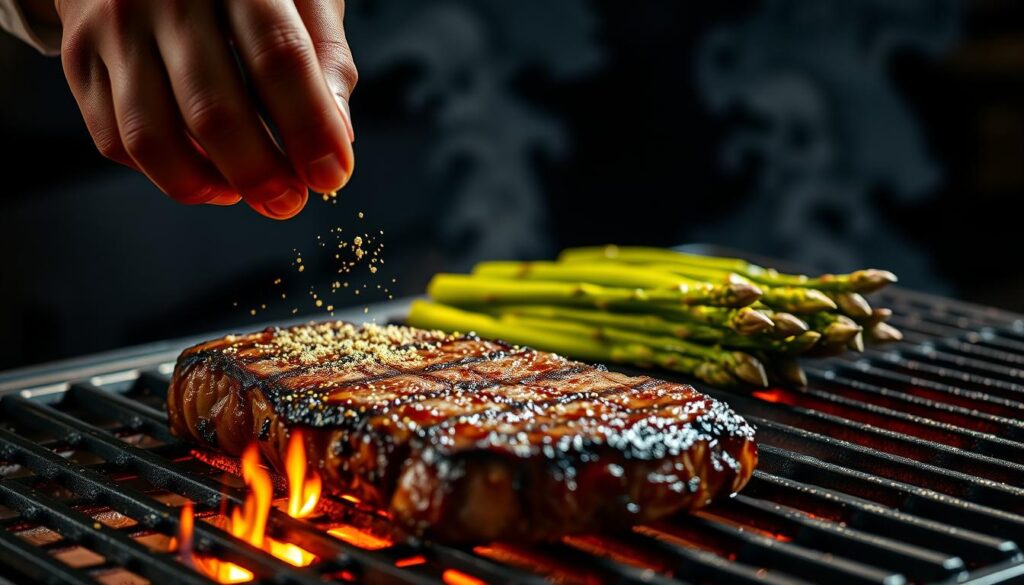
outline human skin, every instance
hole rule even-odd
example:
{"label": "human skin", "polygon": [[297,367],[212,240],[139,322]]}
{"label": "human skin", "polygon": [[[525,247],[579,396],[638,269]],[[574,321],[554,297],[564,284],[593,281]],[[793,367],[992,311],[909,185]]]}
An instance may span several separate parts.
{"label": "human skin", "polygon": [[[61,58],[67,80],[98,150],[106,157],[140,171],[171,198],[180,203],[230,205],[243,201],[263,216],[285,220],[300,212],[308,200],[307,189],[328,193],[343,187],[354,169],[353,131],[347,103],[358,76],[343,32],[344,0],[174,0],[154,2],[150,0],[23,0],[23,9],[32,19],[60,24],[62,29]],[[275,128],[280,140],[272,137],[268,124]]]}

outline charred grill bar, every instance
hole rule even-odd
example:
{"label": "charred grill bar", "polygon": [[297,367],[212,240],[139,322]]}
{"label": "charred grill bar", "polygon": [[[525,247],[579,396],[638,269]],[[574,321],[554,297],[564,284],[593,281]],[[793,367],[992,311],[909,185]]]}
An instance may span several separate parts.
{"label": "charred grill bar", "polygon": [[[456,584],[543,582],[546,574],[570,582],[657,583],[698,582],[802,583],[998,582],[1024,576],[1024,558],[1016,543],[1024,543],[1024,320],[1018,315],[901,290],[882,293],[895,312],[892,322],[906,333],[905,342],[860,356],[812,362],[806,391],[774,389],[749,393],[711,390],[758,426],[761,464],[741,495],[692,515],[682,515],[624,533],[573,537],[544,547],[511,542],[464,548],[401,539],[383,514],[337,495],[327,495],[321,505],[332,514],[299,521],[276,511],[269,520],[269,535],[297,544],[318,556],[311,567],[296,568],[202,520],[218,514],[224,500],[236,503],[243,497],[230,460],[192,450],[169,435],[162,406],[171,361],[179,347],[155,348],[108,362],[80,362],[73,367],[0,378],[0,561],[4,578],[17,582],[104,583],[212,583],[182,562],[171,542],[178,529],[179,506],[190,499],[196,508],[195,546],[198,550],[249,569],[257,582],[310,583],[359,581]],[[328,527],[350,526],[346,540],[327,535]],[[384,306],[378,320],[401,310]]]}

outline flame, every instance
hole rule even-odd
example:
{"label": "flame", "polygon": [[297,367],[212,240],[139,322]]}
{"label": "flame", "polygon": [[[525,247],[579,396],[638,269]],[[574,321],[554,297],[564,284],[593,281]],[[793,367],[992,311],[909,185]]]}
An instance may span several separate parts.
{"label": "flame", "polygon": [[181,511],[178,536],[171,541],[178,543],[177,547],[185,564],[211,577],[220,583],[230,584],[247,582],[253,580],[254,576],[250,571],[233,563],[221,561],[215,558],[195,554],[193,550],[194,516],[193,506],[191,502],[186,502]]}
{"label": "flame", "polygon": [[[307,566],[315,560],[315,555],[293,544],[278,541],[266,536],[266,529],[273,498],[273,485],[270,475],[261,464],[258,446],[252,443],[244,452],[241,458],[242,476],[248,491],[242,505],[225,514],[226,520],[225,530],[232,535],[268,552],[278,558],[296,566]],[[211,557],[196,554],[191,550],[195,519],[190,501],[182,508],[178,539],[181,544],[179,548],[186,563],[220,583],[238,583],[250,581],[254,578],[253,573],[238,565]],[[321,485],[319,476],[314,474],[312,479],[305,478],[305,460],[300,437],[293,435],[289,447],[287,462],[290,489],[289,508],[290,516],[293,508],[301,515],[307,515],[314,510],[319,499]],[[300,463],[302,471],[297,475],[294,471]],[[295,456],[297,444],[299,456]]]}
{"label": "flame", "polygon": [[254,444],[250,444],[243,453],[241,460],[242,468],[242,477],[249,491],[241,508],[235,508],[231,513],[228,531],[234,536],[244,540],[256,547],[263,547],[266,529],[266,525],[273,494],[273,486],[269,474],[260,464],[260,458],[258,447]]}
{"label": "flame", "polygon": [[322,487],[320,475],[314,471],[307,472],[307,462],[302,431],[296,428],[290,434],[286,457],[286,467],[289,489],[288,514],[295,518],[305,518],[314,512],[319,501]]}

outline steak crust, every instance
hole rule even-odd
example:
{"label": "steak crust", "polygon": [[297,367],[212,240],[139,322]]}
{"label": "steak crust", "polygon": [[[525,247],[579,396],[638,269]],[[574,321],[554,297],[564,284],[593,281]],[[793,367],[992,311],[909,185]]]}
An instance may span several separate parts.
{"label": "steak crust", "polygon": [[727,406],[685,385],[642,376],[632,377],[527,348],[497,342],[395,326],[354,325],[335,321],[221,338],[186,349],[177,361],[166,403],[172,432],[178,437],[236,456],[254,440],[274,467],[281,471],[290,429],[303,428],[308,462],[318,467],[328,486],[385,509],[412,533],[452,542],[474,542],[502,539],[539,540],[566,534],[614,529],[704,506],[716,497],[738,491],[749,479],[758,459],[753,428]]}

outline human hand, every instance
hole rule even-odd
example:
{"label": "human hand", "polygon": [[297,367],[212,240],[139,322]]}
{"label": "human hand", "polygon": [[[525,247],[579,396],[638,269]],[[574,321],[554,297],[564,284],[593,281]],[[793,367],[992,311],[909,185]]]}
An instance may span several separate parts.
{"label": "human hand", "polygon": [[[358,76],[343,31],[344,0],[243,0],[199,1],[97,0],[88,2],[56,0],[55,9],[63,26],[62,61],[67,80],[98,149],[106,157],[141,171],[167,195],[180,203],[230,205],[242,200],[267,218],[286,219],[300,212],[307,200],[307,187],[320,192],[335,191],[347,182],[354,167],[353,132],[347,102]],[[265,123],[273,124],[282,140],[277,145]],[[261,119],[254,95],[265,108],[268,119]]]}

